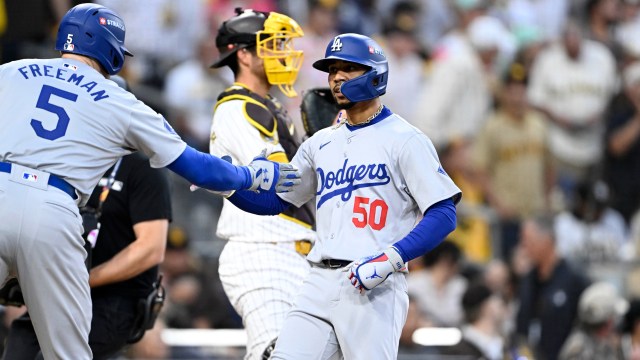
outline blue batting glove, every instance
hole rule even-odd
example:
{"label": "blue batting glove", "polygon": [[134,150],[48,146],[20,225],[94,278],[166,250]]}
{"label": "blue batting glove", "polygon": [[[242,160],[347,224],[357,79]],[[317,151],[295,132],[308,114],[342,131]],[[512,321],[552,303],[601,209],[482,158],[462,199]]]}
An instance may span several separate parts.
{"label": "blue batting glove", "polygon": [[370,256],[362,258],[349,264],[343,271],[348,272],[348,277],[355,288],[359,290],[361,294],[377,286],[384,281],[393,273],[397,271],[404,271],[406,267],[399,253],[393,246],[383,252]]}

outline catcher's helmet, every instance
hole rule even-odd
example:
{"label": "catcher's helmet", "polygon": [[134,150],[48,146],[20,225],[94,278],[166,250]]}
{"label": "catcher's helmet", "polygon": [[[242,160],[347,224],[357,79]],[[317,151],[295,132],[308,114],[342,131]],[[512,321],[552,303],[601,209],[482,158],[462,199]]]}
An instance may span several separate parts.
{"label": "catcher's helmet", "polygon": [[270,84],[277,85],[284,94],[291,97],[297,95],[292,86],[295,81],[303,59],[303,52],[293,48],[292,39],[303,36],[303,31],[297,22],[287,16],[274,12],[267,13],[246,9],[236,8],[236,15],[223,23],[220,27],[216,39],[216,44],[221,56],[210,66],[216,68],[229,65],[229,61],[234,61],[234,54],[240,49],[256,46],[257,56],[263,59],[266,76]]}
{"label": "catcher's helmet", "polygon": [[325,52],[325,58],[319,60],[313,63],[313,67],[321,71],[329,72],[329,67],[334,61],[341,60],[359,64],[370,68],[363,75],[344,82],[341,86],[341,92],[346,98],[352,102],[359,102],[373,99],[386,93],[386,88],[388,80],[388,63],[385,55],[381,48],[373,39],[359,34],[351,33],[347,33],[336,36],[329,43]]}
{"label": "catcher's helmet", "polygon": [[98,61],[109,74],[114,75],[120,71],[124,63],[124,56],[134,56],[124,47],[125,29],[123,20],[113,11],[103,6],[89,3],[78,5],[70,9],[61,20],[58,31],[55,49],[64,53],[71,53],[85,55]]}

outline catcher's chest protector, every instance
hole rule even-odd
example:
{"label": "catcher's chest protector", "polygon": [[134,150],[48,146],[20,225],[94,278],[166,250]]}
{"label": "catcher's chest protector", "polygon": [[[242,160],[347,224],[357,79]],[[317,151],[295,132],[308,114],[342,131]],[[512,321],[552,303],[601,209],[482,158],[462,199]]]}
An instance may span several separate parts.
{"label": "catcher's chest protector", "polygon": [[[227,101],[236,100],[241,100],[245,101],[245,108],[247,115],[251,119],[252,123],[263,135],[267,136],[273,132],[277,127],[277,136],[276,140],[281,144],[289,160],[294,157],[300,144],[295,137],[294,127],[291,119],[286,110],[278,100],[272,97],[264,98],[243,87],[235,86],[226,90],[217,97],[218,105]],[[305,204],[305,206],[298,208],[292,206],[283,213],[283,214],[294,218],[307,224],[314,228],[315,219],[312,205]],[[263,106],[255,104],[256,101]]]}

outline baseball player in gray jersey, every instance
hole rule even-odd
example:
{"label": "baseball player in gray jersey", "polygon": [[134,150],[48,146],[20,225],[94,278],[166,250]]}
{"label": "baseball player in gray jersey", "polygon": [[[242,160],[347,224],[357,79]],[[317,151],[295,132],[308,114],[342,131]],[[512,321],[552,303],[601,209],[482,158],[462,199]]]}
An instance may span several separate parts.
{"label": "baseball player in gray jersey", "polygon": [[[270,160],[288,162],[295,154],[300,143],[296,139],[292,122],[280,103],[268,93],[272,85],[278,85],[285,95],[294,96],[293,86],[302,60],[302,51],[293,49],[292,40],[303,35],[298,23],[287,16],[274,12],[267,13],[237,8],[237,14],[221,24],[215,41],[220,51],[220,58],[214,63],[214,67],[229,66],[235,74],[235,84],[219,95],[213,119],[210,149],[212,154],[220,156],[229,155],[235,163],[246,164],[250,162],[254,154],[265,148],[271,148]],[[219,274],[226,294],[237,312],[242,316],[247,335],[246,360],[268,359],[287,312],[291,307],[293,299],[309,269],[305,256],[315,236],[312,210],[305,206],[279,216],[265,217],[244,212],[225,200],[217,229],[218,236],[228,240],[220,256]]]}
{"label": "baseball player in gray jersey", "polygon": [[151,167],[167,167],[196,185],[213,190],[249,189],[260,192],[287,191],[301,180],[291,165],[274,163],[259,157],[247,166],[234,166],[212,155],[200,153],[186,145],[162,117],[108,78],[121,70],[126,55],[132,56],[124,46],[125,27],[121,18],[111,10],[95,4],[81,4],[71,9],[60,22],[55,49],[63,53],[59,59],[28,59],[0,65],[0,191],[0,279],[18,277],[44,357],[48,359],[91,359],[88,337],[91,320],[91,302],[85,256],[82,222],[77,208],[85,203],[102,175],[120,157],[136,150],[142,151],[150,158]]}
{"label": "baseball player in gray jersey", "polygon": [[307,258],[312,266],[285,320],[271,359],[393,359],[397,357],[400,334],[408,312],[406,263],[434,248],[455,228],[456,218],[455,204],[462,193],[442,168],[430,139],[381,103],[380,98],[385,92],[389,74],[387,60],[380,46],[370,38],[356,34],[343,34],[335,37],[327,46],[325,58],[313,63],[314,68],[328,73],[328,82],[336,101],[346,112],[346,117],[337,125],[319,131],[301,145],[291,163],[302,171],[302,183],[291,192],[277,195],[238,191],[228,198],[235,205],[244,210],[264,215],[278,213],[292,205],[299,206],[315,197],[317,241]]}

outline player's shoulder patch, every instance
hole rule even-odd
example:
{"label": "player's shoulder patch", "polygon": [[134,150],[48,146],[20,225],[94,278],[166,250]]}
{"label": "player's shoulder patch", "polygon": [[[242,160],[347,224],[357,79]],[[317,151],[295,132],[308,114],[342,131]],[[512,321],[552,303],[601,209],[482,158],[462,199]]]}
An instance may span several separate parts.
{"label": "player's shoulder patch", "polygon": [[245,101],[244,106],[244,114],[247,121],[264,135],[272,139],[275,136],[277,128],[277,124],[274,116],[266,106],[257,102],[251,101]]}

